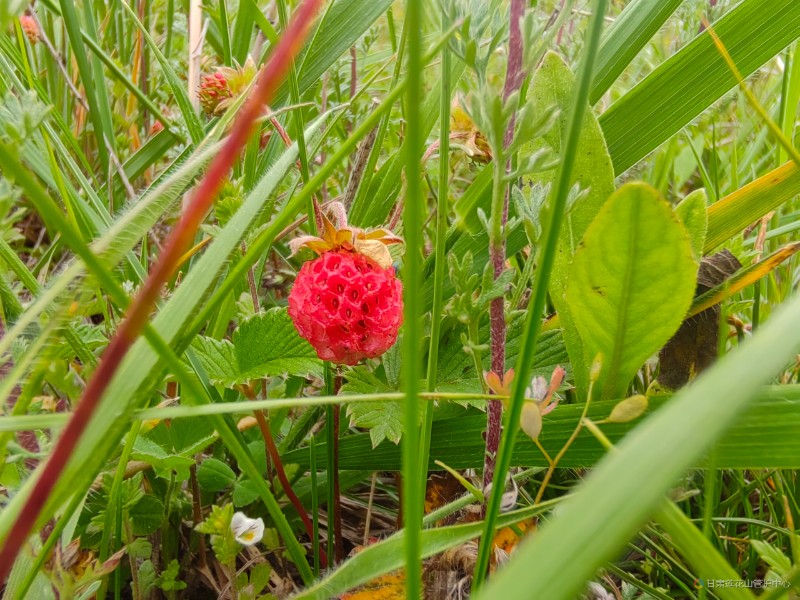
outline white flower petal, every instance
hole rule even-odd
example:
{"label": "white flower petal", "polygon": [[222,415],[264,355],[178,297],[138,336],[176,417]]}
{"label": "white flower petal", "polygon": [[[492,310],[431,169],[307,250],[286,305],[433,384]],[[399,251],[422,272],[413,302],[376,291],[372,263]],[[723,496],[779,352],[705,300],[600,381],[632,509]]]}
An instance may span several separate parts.
{"label": "white flower petal", "polygon": [[256,544],[263,538],[264,530],[264,523],[262,518],[252,519],[248,517],[242,512],[236,512],[233,516],[231,523],[231,529],[234,535],[235,540],[242,545],[249,546]]}

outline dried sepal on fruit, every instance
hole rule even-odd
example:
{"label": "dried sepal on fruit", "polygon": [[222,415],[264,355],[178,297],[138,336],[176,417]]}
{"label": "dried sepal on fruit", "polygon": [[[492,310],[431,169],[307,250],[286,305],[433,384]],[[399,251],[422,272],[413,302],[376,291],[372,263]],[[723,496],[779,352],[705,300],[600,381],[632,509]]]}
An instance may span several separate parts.
{"label": "dried sepal on fruit", "polygon": [[303,236],[290,241],[293,254],[305,247],[317,253],[318,257],[305,263],[298,274],[288,299],[290,316],[299,334],[313,346],[321,359],[340,364],[354,365],[365,359],[380,356],[395,343],[402,320],[402,285],[395,273],[387,245],[401,243],[402,239],[383,229],[367,231],[347,226],[345,208],[339,203],[335,202],[330,205],[336,224],[326,216],[319,205],[315,203],[315,212],[319,236]]}

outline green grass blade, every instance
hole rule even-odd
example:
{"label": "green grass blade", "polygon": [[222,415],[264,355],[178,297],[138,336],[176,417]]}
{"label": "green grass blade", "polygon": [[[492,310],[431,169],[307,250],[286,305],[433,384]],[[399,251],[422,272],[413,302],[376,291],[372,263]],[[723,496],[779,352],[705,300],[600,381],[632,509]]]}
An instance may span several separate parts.
{"label": "green grass blade", "polygon": [[[737,84],[736,79],[715,46],[708,32],[704,32],[659,67],[606,111],[600,119],[617,174],[622,173],[668,139]],[[800,36],[800,4],[794,0],[747,0],[740,3],[713,26],[741,72],[745,78]]]}
{"label": "green grass blade", "polygon": [[589,98],[590,104],[594,105],[603,95],[677,8],[684,0],[634,0],[628,3],[603,36],[599,50],[592,89]]}
{"label": "green grass blade", "polygon": [[[434,277],[434,295],[431,310],[431,328],[426,376],[428,392],[436,390],[441,327],[445,270],[445,246],[448,226],[450,162],[449,142],[451,93],[450,70],[450,49],[446,46],[442,48],[440,92],[439,177],[437,192],[436,225],[434,243],[435,266]],[[425,483],[427,479],[427,466],[429,462],[431,430],[433,423],[433,407],[427,403],[423,405],[419,465],[421,489],[425,491]],[[442,36],[449,30],[449,22],[447,10],[443,8],[440,14]]]}
{"label": "green grass blade", "polygon": [[197,144],[204,138],[205,134],[203,127],[198,115],[193,108],[184,84],[180,80],[172,67],[155,42],[150,34],[140,21],[138,17],[125,0],[119,0],[129,17],[142,34],[146,43],[157,59],[186,125],[192,139]]}
{"label": "green grass blade", "polygon": [[110,162],[106,142],[106,136],[113,137],[113,132],[107,132],[103,116],[103,110],[100,104],[100,90],[96,87],[101,82],[95,82],[93,72],[85,48],[82,36],[82,31],[74,3],[67,0],[60,0],[60,4],[65,27],[68,35],[85,93],[87,102],[89,106],[89,117],[92,122],[97,143],[97,152],[106,171]]}
{"label": "green grass blade", "polygon": [[800,191],[800,168],[790,161],[711,205],[708,210],[708,226],[704,249],[704,253],[708,254],[752,223],[796,196]]}
{"label": "green grass blade", "polygon": [[407,188],[403,216],[405,243],[402,274],[403,280],[404,324],[401,351],[403,364],[402,375],[402,388],[406,395],[404,415],[404,434],[401,442],[403,450],[403,518],[405,546],[406,590],[405,595],[408,600],[417,600],[422,594],[421,535],[423,501],[424,497],[417,471],[420,439],[418,394],[422,375],[420,356],[420,342],[423,338],[422,321],[423,310],[420,290],[423,247],[422,231],[423,199],[421,181],[422,177],[420,157],[425,142],[420,120],[422,93],[422,26],[422,0],[408,0],[406,5],[408,34],[407,43],[407,82],[405,98],[405,113],[407,122],[404,158]]}

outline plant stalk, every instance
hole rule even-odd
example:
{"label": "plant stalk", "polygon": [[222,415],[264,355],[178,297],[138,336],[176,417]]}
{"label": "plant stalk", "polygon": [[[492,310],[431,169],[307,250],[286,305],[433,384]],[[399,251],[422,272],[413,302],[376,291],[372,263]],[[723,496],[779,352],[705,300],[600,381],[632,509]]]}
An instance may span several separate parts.
{"label": "plant stalk", "polygon": [[541,320],[546,303],[547,289],[554,262],[559,234],[564,216],[583,118],[586,109],[592,77],[592,73],[607,5],[607,0],[595,0],[593,13],[574,93],[572,106],[565,130],[563,151],[552,195],[548,219],[544,228],[541,258],[534,280],[533,294],[529,307],[516,368],[509,408],[506,415],[506,431],[499,446],[496,468],[473,578],[473,591],[477,590],[485,580],[497,518],[501,503],[506,475],[510,466],[525,394],[526,381],[534,360],[537,341],[541,327]]}
{"label": "plant stalk", "polygon": [[[507,221],[510,184],[505,186],[504,179],[511,168],[511,157],[507,157],[496,148],[494,174],[489,254],[494,271],[495,280],[505,271],[506,247],[504,234]],[[523,17],[526,4],[525,0],[511,0],[509,12],[509,49],[505,83],[503,93],[504,103],[519,88],[524,77],[522,69],[522,39],[519,20]],[[505,371],[506,324],[505,319],[505,295],[492,300],[490,308],[491,354],[491,368],[501,379]],[[489,402],[487,414],[486,452],[484,466],[484,489],[493,479],[501,431],[502,411],[502,403],[496,399]],[[515,123],[515,110],[504,133],[503,150],[509,145],[513,138]]]}
{"label": "plant stalk", "polygon": [[[434,293],[431,314],[431,329],[427,369],[427,390],[435,393],[437,377],[445,271],[445,245],[448,223],[449,178],[450,174],[449,163],[450,107],[451,102],[450,57],[449,49],[446,44],[442,47],[441,62],[440,132],[439,147],[439,178],[437,196],[435,245]],[[424,496],[427,479],[433,417],[433,406],[425,402],[422,407],[422,421],[419,468],[421,481],[421,492]],[[446,8],[443,7],[441,13],[441,31],[446,34],[449,24]]]}

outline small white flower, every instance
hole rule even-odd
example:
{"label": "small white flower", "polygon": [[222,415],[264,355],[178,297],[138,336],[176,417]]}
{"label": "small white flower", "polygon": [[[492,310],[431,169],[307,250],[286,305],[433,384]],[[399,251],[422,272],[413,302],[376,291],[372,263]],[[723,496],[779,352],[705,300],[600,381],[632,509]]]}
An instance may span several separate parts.
{"label": "small white flower", "polygon": [[264,523],[262,518],[252,519],[248,517],[242,512],[236,512],[233,516],[231,523],[231,529],[234,535],[236,541],[245,546],[251,546],[261,541],[264,533]]}
{"label": "small white flower", "polygon": [[531,385],[526,390],[526,396],[534,399],[538,401],[544,400],[548,391],[548,382],[544,377],[538,376],[531,379]]}

